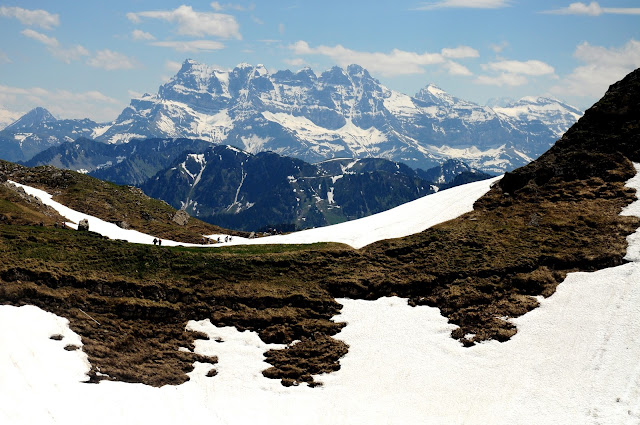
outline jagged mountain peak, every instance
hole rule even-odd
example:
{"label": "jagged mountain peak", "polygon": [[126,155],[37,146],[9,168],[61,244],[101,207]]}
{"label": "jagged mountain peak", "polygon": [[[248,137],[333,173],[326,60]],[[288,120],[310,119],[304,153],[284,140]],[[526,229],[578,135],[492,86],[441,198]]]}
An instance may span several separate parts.
{"label": "jagged mountain peak", "polygon": [[5,128],[5,130],[18,131],[25,131],[38,126],[44,123],[57,121],[57,119],[46,109],[42,107],[36,107],[28,112],[16,121],[11,124]]}
{"label": "jagged mountain peak", "polygon": [[428,85],[413,98],[385,87],[360,65],[335,66],[318,75],[308,66],[297,71],[285,70],[271,73],[264,65],[239,64],[231,70],[220,70],[188,58],[174,77],[159,88],[157,95],[134,99],[110,127],[101,126],[94,135],[98,140],[111,143],[124,143],[134,138],[155,137],[185,137],[202,139],[217,144],[231,144],[253,153],[271,151],[313,162],[335,157],[381,157],[404,162],[415,168],[429,168],[451,157],[461,158],[474,167],[493,172],[500,172],[528,162],[546,150],[575,120],[575,116],[539,106],[533,127],[521,119],[455,97],[433,84]]}
{"label": "jagged mountain peak", "polygon": [[434,84],[429,84],[420,90],[414,97],[419,100],[429,103],[433,103],[437,105],[451,105],[456,103],[457,99],[447,92]]}

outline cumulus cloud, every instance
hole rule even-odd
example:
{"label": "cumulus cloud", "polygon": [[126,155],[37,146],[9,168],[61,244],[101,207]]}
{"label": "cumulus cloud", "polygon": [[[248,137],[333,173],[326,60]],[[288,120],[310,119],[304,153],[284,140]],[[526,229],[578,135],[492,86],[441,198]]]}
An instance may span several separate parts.
{"label": "cumulus cloud", "polygon": [[54,27],[59,25],[59,15],[50,13],[42,9],[34,10],[30,10],[18,7],[10,7],[0,6],[0,16],[18,19],[23,25],[39,27],[45,29],[51,29]]}
{"label": "cumulus cloud", "polygon": [[573,56],[584,64],[577,67],[557,85],[552,88],[551,92],[555,94],[589,98],[598,98],[604,94],[609,86],[640,66],[640,42],[632,39],[621,47],[608,48],[600,46],[594,46],[586,42],[577,46]]}
{"label": "cumulus cloud", "polygon": [[108,49],[98,51],[92,58],[87,60],[87,64],[93,67],[111,71],[112,70],[131,69],[136,67],[137,65],[135,60],[121,53],[112,51]]}
{"label": "cumulus cloud", "polygon": [[159,47],[171,48],[177,51],[182,52],[188,52],[211,51],[219,50],[224,49],[224,44],[216,41],[208,40],[193,40],[191,41],[161,41],[150,43],[153,45]]}
{"label": "cumulus cloud", "polygon": [[134,40],[154,40],[157,38],[151,34],[138,29],[132,31],[131,35]]}
{"label": "cumulus cloud", "polygon": [[549,75],[554,74],[555,71],[553,67],[541,61],[535,60],[520,61],[512,60],[506,60],[482,65],[483,70],[500,71],[511,74],[515,74],[532,76]]}
{"label": "cumulus cloud", "polygon": [[481,65],[481,69],[493,75],[480,75],[475,80],[476,83],[485,85],[506,86],[519,86],[529,83],[528,77],[536,77],[545,76],[556,77],[554,68],[550,65],[544,62],[537,60],[518,61],[516,60],[503,60]]}
{"label": "cumulus cloud", "polygon": [[91,118],[98,121],[105,121],[114,119],[122,109],[120,106],[121,102],[98,91],[94,90],[82,92],[73,92],[69,90],[47,90],[39,87],[25,88],[13,87],[0,85],[0,102],[14,110],[29,110],[37,106],[45,107],[55,115],[64,118]]}
{"label": "cumulus cloud", "polygon": [[613,8],[601,7],[598,2],[593,1],[589,4],[580,2],[571,3],[568,7],[545,11],[541,13],[564,15],[576,15],[599,16],[603,14],[617,14],[636,15],[640,15],[640,8]]}
{"label": "cumulus cloud", "polygon": [[446,8],[463,8],[486,9],[495,9],[509,6],[511,2],[510,0],[445,0],[437,2],[431,2],[423,3],[413,10],[430,10]]}
{"label": "cumulus cloud", "polygon": [[466,67],[456,62],[452,61],[447,61],[443,66],[447,71],[450,75],[457,76],[470,76],[474,74]]}
{"label": "cumulus cloud", "polygon": [[455,48],[442,48],[441,53],[444,57],[453,59],[474,58],[479,57],[479,52],[476,50],[468,46],[459,46]]}
{"label": "cumulus cloud", "polygon": [[162,20],[171,23],[175,23],[179,34],[198,37],[213,36],[228,39],[233,38],[238,39],[242,39],[239,29],[239,25],[235,18],[231,15],[226,14],[194,11],[191,6],[182,5],[175,9],[167,11],[155,11],[131,12],[126,15],[131,22],[140,23],[145,18]]}
{"label": "cumulus cloud", "polygon": [[447,60],[449,58],[458,58],[477,57],[477,50],[462,45],[453,49],[444,49],[439,53],[419,53],[393,49],[390,53],[374,52],[362,52],[346,48],[342,45],[310,47],[306,41],[298,41],[288,47],[297,55],[319,55],[328,57],[341,66],[346,66],[350,64],[358,64],[368,69],[369,71],[387,76],[393,76],[425,73],[425,67],[432,65],[443,65],[444,69],[454,73],[454,75],[470,75],[470,71],[461,65]]}
{"label": "cumulus cloud", "polygon": [[71,61],[78,60],[82,57],[89,55],[89,51],[81,45],[66,48],[62,47],[57,39],[30,29],[21,30],[21,34],[45,45],[49,51],[53,56],[66,63],[71,63]]}

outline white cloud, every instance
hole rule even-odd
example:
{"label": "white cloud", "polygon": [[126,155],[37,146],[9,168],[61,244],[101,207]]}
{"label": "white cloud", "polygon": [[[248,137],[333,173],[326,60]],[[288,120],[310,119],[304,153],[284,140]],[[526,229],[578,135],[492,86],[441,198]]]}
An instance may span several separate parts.
{"label": "white cloud", "polygon": [[93,67],[111,71],[111,70],[130,69],[135,68],[137,65],[135,59],[129,57],[121,53],[112,51],[108,49],[97,51],[93,58],[87,59],[87,64]]}
{"label": "white cloud", "polygon": [[45,45],[49,51],[53,56],[66,63],[71,63],[71,61],[78,60],[82,57],[89,55],[89,51],[81,45],[77,45],[69,48],[63,48],[57,39],[30,29],[26,29],[20,32],[25,36],[41,43]]}
{"label": "white cloud", "polygon": [[569,7],[545,11],[541,13],[564,15],[578,15],[599,16],[603,14],[617,14],[640,15],[640,8],[604,8],[599,5],[599,3],[593,1],[588,4],[580,2],[571,3]]}
{"label": "white cloud", "polygon": [[121,102],[98,91],[94,90],[82,92],[74,92],[67,90],[47,90],[39,87],[25,88],[12,87],[0,85],[0,102],[13,110],[29,110],[37,106],[45,107],[55,115],[64,118],[91,118],[98,121],[105,121],[114,119],[121,110]]}
{"label": "white cloud", "polygon": [[460,46],[454,49],[442,49],[441,53],[419,53],[393,49],[390,53],[374,52],[361,52],[346,48],[341,45],[310,47],[306,41],[298,41],[288,47],[297,55],[319,55],[328,57],[341,66],[346,66],[350,64],[358,64],[375,73],[379,73],[386,76],[393,76],[425,73],[425,67],[432,65],[443,65],[444,69],[457,75],[467,75],[468,69],[458,64],[448,61],[447,57],[463,58],[468,57],[476,57],[477,53],[474,49],[464,46]]}
{"label": "white cloud", "polygon": [[450,75],[457,76],[470,76],[474,74],[466,67],[456,62],[452,61],[448,61],[442,66],[447,70]]}
{"label": "white cloud", "polygon": [[446,8],[464,8],[487,9],[495,9],[510,6],[511,0],[442,0],[444,1],[423,3],[413,10],[430,10]]}
{"label": "white cloud", "polygon": [[524,85],[528,83],[528,79],[524,76],[515,74],[502,73],[496,76],[490,76],[484,75],[478,76],[475,80],[476,83],[485,85],[506,86],[517,86]]}
{"label": "white cloud", "polygon": [[541,61],[535,60],[522,61],[510,60],[506,60],[482,65],[483,70],[507,72],[506,73],[532,76],[553,75],[555,71],[553,67]]}
{"label": "white cloud", "polygon": [[132,31],[131,35],[134,40],[154,40],[157,38],[151,34],[138,29]]}
{"label": "white cloud", "polygon": [[598,98],[603,95],[609,86],[640,66],[640,42],[632,39],[621,47],[606,48],[601,46],[594,46],[586,42],[577,46],[573,56],[585,64],[575,68],[568,76],[562,79],[560,84],[552,87],[551,92],[560,95],[568,95],[580,97]]}
{"label": "white cloud", "polygon": [[179,34],[199,37],[208,36],[214,36],[228,39],[229,38],[242,39],[239,29],[239,24],[232,15],[206,12],[195,12],[191,6],[182,5],[174,10],[166,11],[155,11],[131,12],[126,15],[129,20],[135,23],[140,23],[143,18],[158,19],[177,24],[177,31]]}
{"label": "white cloud", "polygon": [[57,39],[38,32],[30,29],[26,29],[20,32],[27,37],[35,40],[49,47],[55,48],[59,47],[59,43]]}
{"label": "white cloud", "polygon": [[219,2],[215,1],[209,4],[216,11],[230,10],[243,11],[251,11],[255,9],[255,5],[251,4],[248,6],[238,5],[240,4],[227,3],[223,4]]}
{"label": "white cloud", "polygon": [[224,44],[216,41],[206,40],[194,40],[190,41],[161,41],[150,43],[155,46],[170,48],[180,52],[188,52],[211,51],[224,49]]}
{"label": "white cloud", "polygon": [[133,90],[128,90],[127,92],[128,94],[132,99],[136,98],[140,98],[144,95],[143,94],[137,91]]}
{"label": "white cloud", "polygon": [[10,7],[0,6],[0,16],[15,18],[19,20],[23,25],[32,26],[36,26],[45,29],[51,29],[54,27],[59,25],[59,15],[50,13],[44,10],[39,9],[37,10],[30,10],[17,7]]}
{"label": "white cloud", "polygon": [[165,69],[172,72],[177,72],[181,69],[182,65],[180,62],[168,60],[165,63]]}
{"label": "white cloud", "polygon": [[556,77],[554,68],[550,65],[544,62],[537,60],[518,61],[516,60],[504,60],[481,65],[482,69],[494,75],[480,75],[475,80],[476,83],[484,85],[507,86],[519,86],[527,84],[529,81],[528,77],[538,77],[543,76]]}
{"label": "white cloud", "polygon": [[471,58],[475,58],[479,57],[479,52],[476,50],[468,46],[459,46],[455,48],[442,48],[441,53],[444,57],[454,59]]}

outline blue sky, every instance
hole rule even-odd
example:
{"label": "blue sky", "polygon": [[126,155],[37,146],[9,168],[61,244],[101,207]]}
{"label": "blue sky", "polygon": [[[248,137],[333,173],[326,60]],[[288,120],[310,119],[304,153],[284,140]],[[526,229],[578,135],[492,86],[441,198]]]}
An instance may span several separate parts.
{"label": "blue sky", "polygon": [[175,73],[186,57],[227,70],[242,62],[265,65],[269,70],[310,68],[319,73],[335,65],[361,64],[387,87],[412,95],[431,82],[454,95],[483,104],[490,98],[551,95],[585,109],[603,95],[609,85],[640,65],[640,2],[636,0],[604,0],[593,2],[511,0],[349,1],[326,0],[319,2],[295,0],[280,1],[188,2],[134,0],[101,2],[38,1],[0,2],[0,108],[20,113],[42,105],[61,118],[87,117],[100,121],[114,120],[131,98],[145,92],[153,93]]}

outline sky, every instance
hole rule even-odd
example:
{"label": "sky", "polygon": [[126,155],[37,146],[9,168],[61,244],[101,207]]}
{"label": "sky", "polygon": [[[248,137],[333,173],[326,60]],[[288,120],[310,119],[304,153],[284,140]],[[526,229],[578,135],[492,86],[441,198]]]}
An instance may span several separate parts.
{"label": "sky", "polygon": [[100,2],[29,0],[0,2],[0,111],[25,112],[36,106],[44,106],[59,118],[89,118],[101,122],[113,121],[134,96],[157,92],[159,86],[168,81],[188,58],[222,69],[231,69],[240,63],[263,64],[271,71],[311,67],[315,72],[356,63],[368,69],[372,76],[389,88],[412,96],[428,84],[435,84],[455,96],[483,104],[493,99],[543,95],[552,96],[584,109],[599,99],[610,85],[640,65],[640,2],[636,0],[607,0],[581,2],[541,0],[464,0],[396,1],[326,0],[319,2],[296,0],[213,2],[185,2],[137,0]]}

